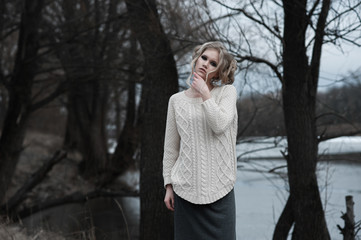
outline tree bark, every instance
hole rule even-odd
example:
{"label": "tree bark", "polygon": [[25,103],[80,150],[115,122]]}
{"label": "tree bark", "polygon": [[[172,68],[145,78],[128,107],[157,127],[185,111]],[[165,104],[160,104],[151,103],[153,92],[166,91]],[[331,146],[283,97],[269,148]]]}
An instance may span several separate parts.
{"label": "tree bark", "polygon": [[31,91],[34,79],[37,69],[37,65],[36,58],[38,49],[39,37],[38,29],[40,24],[41,17],[41,13],[43,6],[43,0],[25,0],[21,18],[17,51],[14,69],[9,86],[9,102],[3,127],[3,131],[0,140],[0,204],[3,201],[17,164],[20,155],[25,134],[26,126],[31,109]]}
{"label": "tree bark", "polygon": [[[292,236],[292,240],[311,239],[315,239],[323,240],[330,239],[327,227],[319,191],[317,180],[316,171],[318,148],[318,143],[316,129],[315,107],[317,90],[317,83],[319,68],[319,61],[321,53],[321,49],[318,41],[323,39],[323,33],[324,29],[317,29],[319,35],[314,44],[319,46],[314,47],[312,63],[309,67],[306,52],[305,40],[308,21],[306,12],[307,6],[307,0],[300,1],[283,1],[284,7],[284,50],[283,54],[284,72],[284,79],[282,93],[285,124],[286,128],[288,143],[288,153],[287,158],[288,174],[290,190],[290,198],[292,201],[292,213],[294,217],[294,230]],[[324,0],[322,7],[325,15],[320,14],[319,19],[319,23],[326,20],[329,4],[329,0]],[[273,237],[278,236],[279,232],[277,227]],[[283,215],[281,215],[278,226],[281,222]],[[323,25],[318,23],[318,27]],[[291,218],[288,224],[291,223]]]}
{"label": "tree bark", "polygon": [[142,88],[142,100],[141,151],[141,161],[140,165],[141,177],[140,185],[141,209],[140,239],[173,239],[173,216],[166,208],[163,201],[165,192],[163,187],[162,168],[163,149],[167,107],[169,97],[174,93],[178,91],[178,79],[176,66],[170,44],[162,28],[157,12],[156,5],[154,0],[147,1],[141,0],[126,0],[126,3],[130,20],[131,28],[141,46],[145,62],[144,66],[145,78]]}

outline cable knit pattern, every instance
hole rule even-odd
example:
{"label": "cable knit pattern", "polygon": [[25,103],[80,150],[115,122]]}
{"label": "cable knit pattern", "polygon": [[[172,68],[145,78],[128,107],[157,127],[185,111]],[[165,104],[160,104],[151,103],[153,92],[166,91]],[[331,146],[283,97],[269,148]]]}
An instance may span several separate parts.
{"label": "cable knit pattern", "polygon": [[165,135],[163,166],[163,171],[164,185],[173,184],[173,190],[181,197],[195,204],[206,204],[214,202],[223,197],[233,189],[236,178],[236,156],[235,149],[237,129],[237,119],[236,102],[237,96],[236,89],[231,85],[224,85],[226,86],[214,87],[211,92],[211,98],[203,102],[202,98],[189,98],[183,91],[173,95],[169,100],[166,130]]}

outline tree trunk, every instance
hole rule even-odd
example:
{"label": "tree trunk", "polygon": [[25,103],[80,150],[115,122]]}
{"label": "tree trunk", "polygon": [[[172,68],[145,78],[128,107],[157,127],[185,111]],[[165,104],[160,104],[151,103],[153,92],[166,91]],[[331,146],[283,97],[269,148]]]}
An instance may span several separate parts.
{"label": "tree trunk", "polygon": [[7,190],[9,186],[20,155],[25,134],[26,126],[31,109],[31,91],[37,68],[36,56],[37,56],[39,36],[38,30],[41,18],[41,13],[43,5],[43,0],[26,0],[24,4],[23,11],[21,18],[16,59],[11,81],[9,85],[9,99],[8,106],[4,122],[2,134],[0,140],[0,203],[3,201]]}
{"label": "tree trunk", "polygon": [[123,129],[119,135],[117,142],[117,146],[111,160],[112,168],[117,169],[117,173],[120,174],[128,169],[134,162],[133,157],[139,145],[140,138],[139,137],[139,127],[136,120],[136,88],[135,77],[130,73],[136,72],[137,62],[134,58],[138,53],[136,39],[133,37],[131,37],[130,48],[128,52],[128,55],[130,60],[129,64],[130,64],[129,70],[130,74],[128,77],[127,85],[128,91],[126,113],[126,117]]}
{"label": "tree trunk", "polygon": [[142,100],[141,151],[141,161],[140,165],[141,175],[140,189],[141,203],[141,212],[140,239],[173,239],[173,216],[166,208],[163,201],[165,192],[163,187],[162,168],[163,149],[167,107],[169,97],[174,93],[178,91],[178,79],[176,67],[169,41],[165,35],[158,16],[155,1],[133,0],[126,0],[132,30],[140,44],[145,60],[144,68],[146,77],[142,86]]}
{"label": "tree trunk", "polygon": [[[292,240],[313,239],[323,240],[330,239],[326,223],[317,181],[316,171],[318,148],[318,143],[316,129],[315,107],[317,90],[317,83],[319,67],[316,62],[309,66],[306,51],[305,41],[306,29],[308,22],[306,12],[307,6],[307,0],[300,1],[283,1],[285,17],[284,38],[284,51],[283,55],[284,69],[284,81],[282,90],[284,115],[286,129],[288,142],[288,152],[287,159],[291,206],[293,217],[285,218],[289,214],[289,208],[283,212],[277,225],[274,237],[279,235],[282,226],[288,226],[294,222],[294,230],[292,236]],[[312,62],[320,59],[321,51],[315,52],[315,47],[313,53],[319,56],[313,56]],[[282,236],[285,237],[277,239],[286,239],[287,234]],[[288,223],[281,222],[286,218]],[[315,45],[319,43],[316,38]],[[323,34],[323,28],[322,31],[321,41]]]}
{"label": "tree trunk", "polygon": [[[96,79],[87,81],[83,83],[79,83],[79,78],[75,78],[71,77],[73,83],[68,95],[68,115],[66,139],[65,145],[69,146],[69,148],[78,149],[82,156],[83,161],[81,170],[85,177],[91,176],[95,176],[101,172],[107,170],[108,166],[108,158],[105,126],[106,88],[105,84],[101,83]],[[67,75],[73,76],[69,71]]]}
{"label": "tree trunk", "polygon": [[290,196],[287,201],[286,205],[278,221],[274,232],[273,239],[274,240],[286,240],[288,237],[289,232],[294,222],[294,218],[292,204],[293,201]]}
{"label": "tree trunk", "polygon": [[[101,173],[107,171],[109,166],[107,139],[105,128],[106,124],[106,111],[108,92],[107,84],[100,73],[99,66],[103,66],[104,54],[103,48],[94,47],[100,42],[98,29],[100,8],[96,6],[94,15],[90,14],[88,7],[77,9],[77,1],[66,0],[62,2],[63,11],[66,22],[76,21],[74,24],[65,24],[63,41],[68,41],[69,43],[59,50],[58,54],[64,68],[70,88],[68,94],[68,114],[67,125],[64,144],[66,148],[79,151],[82,157],[81,172],[84,177],[96,177]],[[78,21],[78,15],[85,16]],[[89,26],[94,26],[93,30],[88,30]],[[80,31],[84,31],[83,35],[78,36]],[[94,4],[100,3],[95,0]],[[74,39],[73,41],[69,41],[69,39]]]}
{"label": "tree trunk", "polygon": [[128,96],[126,112],[126,118],[124,126],[122,131],[117,141],[117,146],[114,153],[112,157],[112,167],[116,169],[118,174],[120,174],[124,171],[127,170],[134,161],[133,156],[139,144],[138,131],[138,127],[134,125],[136,124],[135,117],[136,108],[135,99],[136,98],[135,91],[135,82],[131,80],[128,83]]}

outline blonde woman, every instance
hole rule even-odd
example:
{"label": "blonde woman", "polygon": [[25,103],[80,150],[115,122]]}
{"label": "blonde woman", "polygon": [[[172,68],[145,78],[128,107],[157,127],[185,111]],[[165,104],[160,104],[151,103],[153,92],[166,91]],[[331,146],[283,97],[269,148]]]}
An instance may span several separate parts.
{"label": "blonde woman", "polygon": [[167,208],[174,212],[175,240],[198,240],[202,239],[213,240],[236,240],[235,227],[235,199],[233,190],[236,178],[236,154],[235,150],[237,127],[237,116],[236,105],[237,93],[233,85],[236,68],[236,62],[233,57],[220,42],[208,42],[194,49],[191,65],[193,71],[187,81],[190,87],[186,90],[175,94],[169,99],[165,139],[163,165],[163,175],[166,192],[164,201]]}

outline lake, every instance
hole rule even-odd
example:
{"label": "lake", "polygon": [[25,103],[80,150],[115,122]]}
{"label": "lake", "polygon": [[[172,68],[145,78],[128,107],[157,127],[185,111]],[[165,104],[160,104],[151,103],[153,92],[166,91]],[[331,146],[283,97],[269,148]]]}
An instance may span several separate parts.
{"label": "lake", "polygon": [[[273,230],[288,197],[288,186],[286,178],[286,167],[276,170],[280,174],[268,173],[270,169],[286,165],[285,160],[277,160],[273,158],[282,158],[280,150],[284,150],[285,142],[284,138],[254,138],[245,140],[243,143],[237,145],[237,152],[241,159],[238,163],[238,169],[237,181],[235,186],[237,219],[237,239],[242,240],[252,239],[257,240],[267,240],[272,239]],[[355,204],[354,207],[355,219],[357,223],[361,218],[361,162],[335,161],[323,161],[318,164],[317,173],[321,196],[325,211],[327,223],[332,240],[343,240],[342,236],[337,228],[337,224],[343,227],[344,223],[340,217],[342,212],[346,212],[345,199],[345,195],[353,195]],[[332,154],[361,153],[361,137],[344,137],[335,139],[320,144],[320,154]]]}
{"label": "lake", "polygon": [[[288,189],[286,169],[286,162],[282,158],[280,151],[285,149],[286,143],[284,138],[266,138],[259,137],[246,139],[237,145],[237,153],[239,157],[237,179],[235,186],[237,240],[270,240],[277,221],[288,196]],[[128,234],[124,225],[128,227],[131,239],[138,239],[139,234],[140,202],[138,197],[125,197],[116,199],[121,207],[121,212],[113,199],[96,199],[88,201],[87,204],[70,204],[58,207],[33,215],[27,219],[23,220],[24,225],[33,230],[44,225],[54,231],[60,231],[68,235],[80,230],[84,221],[85,212],[91,211],[94,227],[108,239],[123,239]],[[343,228],[344,224],[340,217],[342,212],[346,212],[345,201],[345,195],[353,195],[355,204],[354,209],[356,223],[361,219],[361,161],[323,161],[318,164],[317,173],[321,196],[326,215],[326,219],[332,240],[342,240],[342,236],[335,225],[340,224]],[[361,137],[343,137],[325,142],[320,145],[320,154],[341,154],[352,153],[354,157],[361,153]],[[128,182],[129,187],[139,188],[139,171],[129,172],[123,175],[124,181]],[[279,167],[276,174],[267,172],[275,167]],[[96,239],[104,239],[100,237]]]}
{"label": "lake", "polygon": [[[288,196],[288,185],[283,176],[265,172],[269,169],[276,167],[285,165],[285,161],[279,160],[251,160],[247,162],[240,162],[237,181],[235,186],[237,219],[237,239],[250,239],[259,240],[263,239],[267,240],[272,238],[274,228],[279,216],[282,211]],[[318,166],[317,176],[320,188],[322,201],[324,205],[328,227],[333,240],[343,240],[342,236],[336,226],[338,224],[343,227],[344,225],[343,221],[340,217],[342,212],[346,212],[345,201],[345,195],[353,195],[355,204],[354,211],[357,221],[361,219],[361,190],[360,186],[361,174],[361,164],[355,163],[329,162],[321,162]]]}

